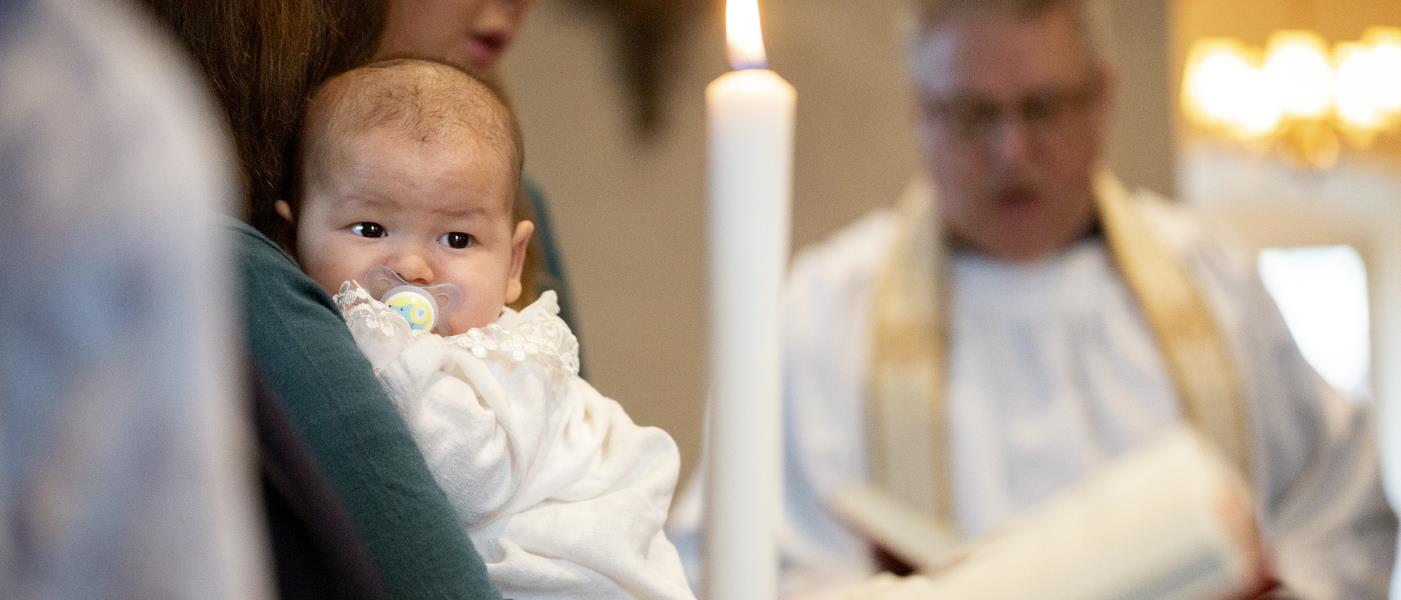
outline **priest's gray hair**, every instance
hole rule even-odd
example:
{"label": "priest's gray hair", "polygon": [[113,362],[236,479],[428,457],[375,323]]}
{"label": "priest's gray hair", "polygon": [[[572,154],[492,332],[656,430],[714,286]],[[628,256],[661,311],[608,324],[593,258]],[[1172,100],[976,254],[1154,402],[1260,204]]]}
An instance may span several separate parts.
{"label": "priest's gray hair", "polygon": [[914,60],[917,50],[931,30],[953,19],[968,15],[992,15],[1028,19],[1039,17],[1053,10],[1068,9],[1072,12],[1087,59],[1093,64],[1103,63],[1106,57],[1108,14],[1110,0],[913,0],[912,5],[913,17],[910,21],[912,29],[908,37],[910,50],[911,67],[915,66]]}

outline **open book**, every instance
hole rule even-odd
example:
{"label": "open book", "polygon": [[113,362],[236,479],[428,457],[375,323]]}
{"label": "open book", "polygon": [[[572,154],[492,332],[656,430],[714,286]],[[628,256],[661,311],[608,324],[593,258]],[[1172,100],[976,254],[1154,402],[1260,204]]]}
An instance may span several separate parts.
{"label": "open book", "polygon": [[903,579],[881,577],[838,597],[870,599],[936,598],[1046,598],[1090,600],[1113,599],[1203,599],[1235,597],[1261,589],[1266,578],[1255,526],[1253,504],[1244,480],[1197,434],[1183,427],[1165,435],[1152,444],[1113,463],[990,538],[959,545],[954,535],[927,515],[906,508],[890,496],[872,488],[851,489],[839,496],[836,508],[842,517],[893,555],[914,567],[922,575]]}

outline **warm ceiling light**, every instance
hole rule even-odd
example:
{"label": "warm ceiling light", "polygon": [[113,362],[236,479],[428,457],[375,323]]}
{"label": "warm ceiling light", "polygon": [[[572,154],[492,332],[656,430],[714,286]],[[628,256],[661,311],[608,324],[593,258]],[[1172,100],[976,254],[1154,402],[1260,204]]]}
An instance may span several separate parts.
{"label": "warm ceiling light", "polygon": [[1264,66],[1264,70],[1286,116],[1310,119],[1324,118],[1328,113],[1333,93],[1333,72],[1329,62],[1326,42],[1319,34],[1305,31],[1290,30],[1278,32],[1271,36]]}
{"label": "warm ceiling light", "polygon": [[1240,88],[1241,82],[1249,76],[1253,68],[1245,57],[1246,53],[1245,47],[1235,40],[1218,38],[1200,40],[1194,43],[1189,54],[1187,69],[1187,79],[1184,89],[1184,104],[1202,120],[1220,125],[1226,125],[1236,121],[1243,109]]}
{"label": "warm ceiling light", "polygon": [[1242,138],[1253,139],[1268,136],[1279,127],[1283,114],[1280,98],[1271,85],[1264,70],[1257,66],[1260,62],[1258,51],[1250,50],[1235,40],[1223,39],[1210,39],[1194,44],[1187,85],[1184,90],[1189,104],[1198,115]]}
{"label": "warm ceiling light", "polygon": [[1379,129],[1384,124],[1385,114],[1378,93],[1382,80],[1396,75],[1379,71],[1378,61],[1371,48],[1361,43],[1350,42],[1341,44],[1337,48],[1337,79],[1336,108],[1340,119],[1351,128],[1365,131]]}
{"label": "warm ceiling light", "polygon": [[1278,130],[1284,117],[1284,108],[1280,98],[1270,84],[1269,78],[1262,69],[1252,67],[1249,71],[1243,73],[1238,92],[1239,99],[1236,117],[1231,125],[1238,135],[1247,139],[1263,138]]}
{"label": "warm ceiling light", "polygon": [[1270,38],[1266,55],[1231,38],[1208,38],[1193,43],[1188,54],[1182,89],[1184,113],[1194,122],[1218,134],[1248,142],[1254,147],[1279,149],[1299,164],[1322,169],[1336,164],[1343,140],[1363,149],[1372,145],[1378,136],[1401,130],[1401,27],[1371,27],[1365,32],[1363,41],[1337,44],[1330,56],[1327,42],[1317,33],[1293,30],[1276,32]]}
{"label": "warm ceiling light", "polygon": [[1371,27],[1364,33],[1364,43],[1370,47],[1371,59],[1378,74],[1385,74],[1376,83],[1377,103],[1380,108],[1394,118],[1401,119],[1401,28],[1393,27]]}

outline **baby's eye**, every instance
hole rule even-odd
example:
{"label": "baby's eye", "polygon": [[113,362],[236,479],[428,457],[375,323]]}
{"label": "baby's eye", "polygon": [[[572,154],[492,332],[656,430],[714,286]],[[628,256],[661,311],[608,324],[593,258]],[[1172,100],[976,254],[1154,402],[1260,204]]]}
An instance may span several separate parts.
{"label": "baby's eye", "polygon": [[350,229],[353,234],[368,238],[376,238],[385,237],[386,233],[384,229],[380,224],[372,222],[360,222],[352,225]]}
{"label": "baby's eye", "polygon": [[472,244],[473,240],[472,236],[468,234],[460,232],[448,232],[438,239],[439,243],[443,244],[455,249],[462,249],[466,248]]}

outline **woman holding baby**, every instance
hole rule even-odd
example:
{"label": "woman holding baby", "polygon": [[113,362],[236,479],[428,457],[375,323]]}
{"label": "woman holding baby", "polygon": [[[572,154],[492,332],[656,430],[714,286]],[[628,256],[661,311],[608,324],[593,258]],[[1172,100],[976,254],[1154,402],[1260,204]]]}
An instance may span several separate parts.
{"label": "woman holding baby", "polygon": [[[232,224],[244,286],[245,334],[257,378],[268,389],[341,506],[388,594],[393,597],[500,598],[447,498],[435,482],[409,431],[353,340],[332,299],[285,252],[293,246],[293,227],[275,208],[295,184],[296,139],[311,92],[331,76],[380,57],[421,56],[455,64],[488,81],[532,4],[531,0],[390,0],[384,4],[359,0],[202,0],[143,0],[199,63],[229,122],[245,189],[246,224]],[[298,577],[279,560],[279,587],[287,594]],[[543,219],[537,214],[537,238],[547,243],[538,256],[555,256],[548,231],[538,231]],[[560,280],[558,264],[546,264],[536,281]],[[272,533],[275,557],[282,537],[274,521]]]}

